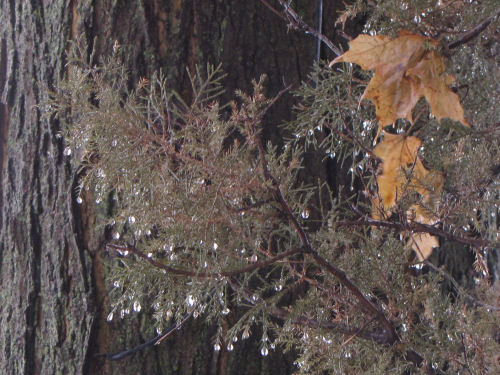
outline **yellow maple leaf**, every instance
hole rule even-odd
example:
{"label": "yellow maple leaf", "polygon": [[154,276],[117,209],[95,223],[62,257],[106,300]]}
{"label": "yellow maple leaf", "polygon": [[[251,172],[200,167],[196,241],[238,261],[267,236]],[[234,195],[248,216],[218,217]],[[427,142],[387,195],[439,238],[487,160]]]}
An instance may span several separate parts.
{"label": "yellow maple leaf", "polygon": [[[437,202],[437,198],[440,194],[444,180],[443,176],[435,171],[429,171],[418,157],[418,150],[421,145],[420,139],[413,137],[406,137],[394,134],[384,133],[384,139],[372,150],[382,161],[377,178],[379,201],[374,203],[372,215],[376,220],[385,216],[402,196],[406,194],[408,190],[413,190],[419,193],[423,198],[423,205],[415,204],[411,206],[408,215],[413,221],[433,225],[435,221],[431,209]],[[432,252],[433,247],[439,246],[437,238],[426,233],[412,234],[411,241],[412,246],[420,260],[426,259]],[[409,179],[405,171],[410,172]]]}
{"label": "yellow maple leaf", "polygon": [[347,52],[333,60],[330,65],[339,62],[351,62],[360,65],[363,70],[375,70],[375,74],[366,88],[361,99],[368,99],[374,102],[379,123],[379,132],[384,126],[392,124],[399,118],[403,118],[412,121],[412,110],[422,95],[429,101],[431,114],[435,116],[440,120],[445,117],[461,122],[468,127],[458,96],[447,86],[454,81],[454,77],[446,73],[443,58],[433,50],[429,50],[428,46],[438,46],[438,41],[402,30],[396,40],[382,35],[376,36],[360,35],[349,43],[350,48]]}

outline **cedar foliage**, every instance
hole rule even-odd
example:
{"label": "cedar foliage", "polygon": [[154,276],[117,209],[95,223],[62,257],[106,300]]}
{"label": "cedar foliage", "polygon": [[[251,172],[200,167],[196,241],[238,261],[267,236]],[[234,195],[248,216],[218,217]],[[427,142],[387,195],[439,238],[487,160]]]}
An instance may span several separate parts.
{"label": "cedar foliage", "polygon": [[[252,93],[237,92],[233,103],[219,103],[224,74],[210,65],[191,74],[192,98],[188,103],[171,89],[161,72],[130,87],[126,71],[121,65],[118,45],[108,59],[96,66],[74,48],[69,78],[54,91],[49,113],[67,122],[65,155],[75,155],[82,165],[80,189],[91,191],[96,205],[106,205],[110,217],[100,224],[110,235],[107,249],[113,256],[113,307],[108,320],[140,310],[145,303],[152,306],[158,331],[189,316],[218,326],[213,350],[232,350],[238,341],[260,332],[262,356],[273,350],[298,350],[297,373],[319,373],[326,371],[361,374],[444,373],[499,373],[498,295],[486,260],[499,245],[498,206],[500,202],[498,168],[500,158],[498,84],[493,52],[495,44],[492,28],[485,30],[480,37],[449,52],[447,43],[494,12],[493,1],[470,4],[461,1],[425,2],[381,1],[375,7],[362,1],[349,6],[342,20],[361,13],[368,17],[365,33],[395,35],[402,29],[434,38],[441,37],[441,53],[448,56],[447,69],[457,77],[455,87],[472,128],[466,128],[446,118],[439,122],[429,114],[428,103],[420,99],[413,111],[413,125],[401,118],[385,131],[420,138],[419,160],[446,177],[438,203],[426,206],[417,190],[411,188],[412,170],[401,170],[402,190],[389,214],[371,220],[372,202],[377,193],[377,167],[380,161],[372,150],[378,128],[373,104],[359,101],[371,75],[352,65],[317,66],[310,79],[297,90],[296,120],[283,125],[282,144],[262,143],[262,119],[276,98],[265,98],[265,78],[255,81]],[[468,245],[476,257],[474,290],[467,290],[452,279],[449,273],[426,260],[419,262],[405,240],[424,232],[440,238],[440,244],[453,240]],[[337,164],[347,185],[329,186],[326,181],[303,184],[303,154],[312,149]],[[419,205],[433,212],[433,225],[421,225],[412,219],[409,209]],[[443,292],[442,284],[451,280],[455,288]]]}

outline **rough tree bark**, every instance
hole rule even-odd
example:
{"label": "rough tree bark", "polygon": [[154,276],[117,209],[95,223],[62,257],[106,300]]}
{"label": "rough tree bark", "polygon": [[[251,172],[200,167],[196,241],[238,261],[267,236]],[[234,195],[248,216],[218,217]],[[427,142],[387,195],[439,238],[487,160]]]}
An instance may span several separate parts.
{"label": "rough tree bark", "polygon": [[[69,41],[79,35],[87,44],[89,56],[94,40],[97,60],[108,51],[116,40],[124,46],[133,81],[160,68],[166,72],[174,88],[188,96],[186,67],[221,62],[228,75],[226,79],[227,99],[235,88],[250,89],[251,80],[265,73],[269,76],[269,95],[275,94],[286,84],[304,80],[314,57],[314,42],[310,37],[293,32],[288,33],[284,23],[264,7],[260,1],[212,0],[64,0],[44,1],[0,0],[0,34],[1,50],[0,73],[0,223],[0,374],[9,374],[252,374],[261,373],[286,374],[291,366],[289,359],[275,352],[263,360],[258,354],[258,345],[249,341],[236,346],[230,357],[224,352],[214,354],[211,343],[213,331],[196,320],[164,343],[117,363],[107,362],[94,355],[130,348],[155,334],[150,312],[145,311],[119,321],[105,322],[109,309],[106,254],[103,250],[104,234],[95,231],[94,224],[100,212],[92,209],[92,204],[75,204],[76,163],[64,155],[64,142],[58,135],[60,123],[42,120],[40,108],[35,107],[47,97],[46,89],[63,77]],[[270,123],[276,124],[290,117],[291,96],[284,96],[267,116]],[[299,9],[312,23],[315,1],[299,1]],[[333,20],[336,10],[331,1],[324,16]],[[270,127],[269,137],[276,135],[276,128]]]}

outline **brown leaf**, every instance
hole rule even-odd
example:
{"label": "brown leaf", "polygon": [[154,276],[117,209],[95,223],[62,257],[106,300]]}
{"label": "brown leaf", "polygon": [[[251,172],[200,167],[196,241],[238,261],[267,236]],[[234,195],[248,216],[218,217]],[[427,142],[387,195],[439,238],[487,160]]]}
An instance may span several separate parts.
{"label": "brown leaf", "polygon": [[[418,157],[418,150],[421,145],[420,138],[384,133],[384,139],[372,150],[382,161],[377,178],[379,201],[374,203],[372,215],[376,220],[389,215],[390,211],[403,196],[407,194],[410,189],[417,192],[423,197],[422,204],[413,204],[407,214],[408,217],[413,217],[413,221],[432,225],[435,221],[432,210],[438,201],[444,180],[443,176],[435,171],[429,171]],[[412,246],[420,260],[426,259],[432,252],[432,248],[439,245],[437,238],[425,233],[418,233],[411,236]]]}
{"label": "brown leaf", "polygon": [[448,85],[454,81],[453,77],[445,72],[445,66],[442,58],[433,50],[428,50],[428,46],[437,46],[439,41],[410,33],[404,29],[395,40],[383,35],[376,36],[361,35],[349,43],[350,50],[333,60],[330,65],[339,62],[352,62],[358,64],[365,70],[375,70],[375,74],[365,90],[362,99],[368,99],[374,102],[379,123],[379,132],[384,126],[392,124],[399,118],[403,118],[412,121],[412,110],[421,97],[425,96],[430,104],[431,113],[439,119],[446,117],[459,121],[468,126],[458,96],[449,89]]}

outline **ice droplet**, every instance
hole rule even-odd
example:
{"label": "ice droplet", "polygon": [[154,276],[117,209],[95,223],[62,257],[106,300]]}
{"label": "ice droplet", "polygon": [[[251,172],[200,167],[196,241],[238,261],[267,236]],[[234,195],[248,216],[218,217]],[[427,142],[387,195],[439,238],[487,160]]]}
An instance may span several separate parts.
{"label": "ice droplet", "polygon": [[133,308],[134,311],[137,312],[141,311],[141,306],[139,302],[140,301],[134,301]]}
{"label": "ice droplet", "polygon": [[261,350],[261,352],[260,350],[262,356],[267,356],[269,352],[267,346],[263,346]]}
{"label": "ice droplet", "polygon": [[76,199],[76,203],[78,204],[82,204],[83,200],[79,195]]}
{"label": "ice droplet", "polygon": [[282,290],[283,286],[281,284],[277,284],[274,288],[276,292],[277,291],[278,292]]}
{"label": "ice droplet", "polygon": [[112,312],[110,312],[107,316],[106,320],[109,322],[113,320],[113,317],[114,313]]}
{"label": "ice droplet", "polygon": [[194,306],[196,302],[196,300],[192,295],[188,295],[186,301],[189,306]]}
{"label": "ice droplet", "polygon": [[232,351],[234,348],[233,344],[231,343],[230,342],[227,346],[227,350],[230,351]]}
{"label": "ice droplet", "polygon": [[222,310],[222,314],[224,315],[228,315],[230,311],[230,309],[226,307]]}
{"label": "ice droplet", "polygon": [[120,233],[118,232],[114,232],[113,235],[113,237],[115,240],[119,240],[120,237]]}
{"label": "ice droplet", "polygon": [[254,263],[258,261],[258,259],[257,254],[253,254],[251,258],[250,259],[251,262]]}
{"label": "ice droplet", "polygon": [[309,217],[310,213],[309,209],[306,209],[302,211],[301,216],[303,219],[307,219]]}
{"label": "ice droplet", "polygon": [[63,152],[64,155],[66,156],[70,156],[72,153],[72,151],[70,147],[66,147]]}
{"label": "ice droplet", "polygon": [[217,342],[214,346],[214,351],[220,351],[221,348],[219,344]]}
{"label": "ice droplet", "polygon": [[129,216],[128,221],[130,224],[131,224],[135,223],[136,219],[134,216]]}

